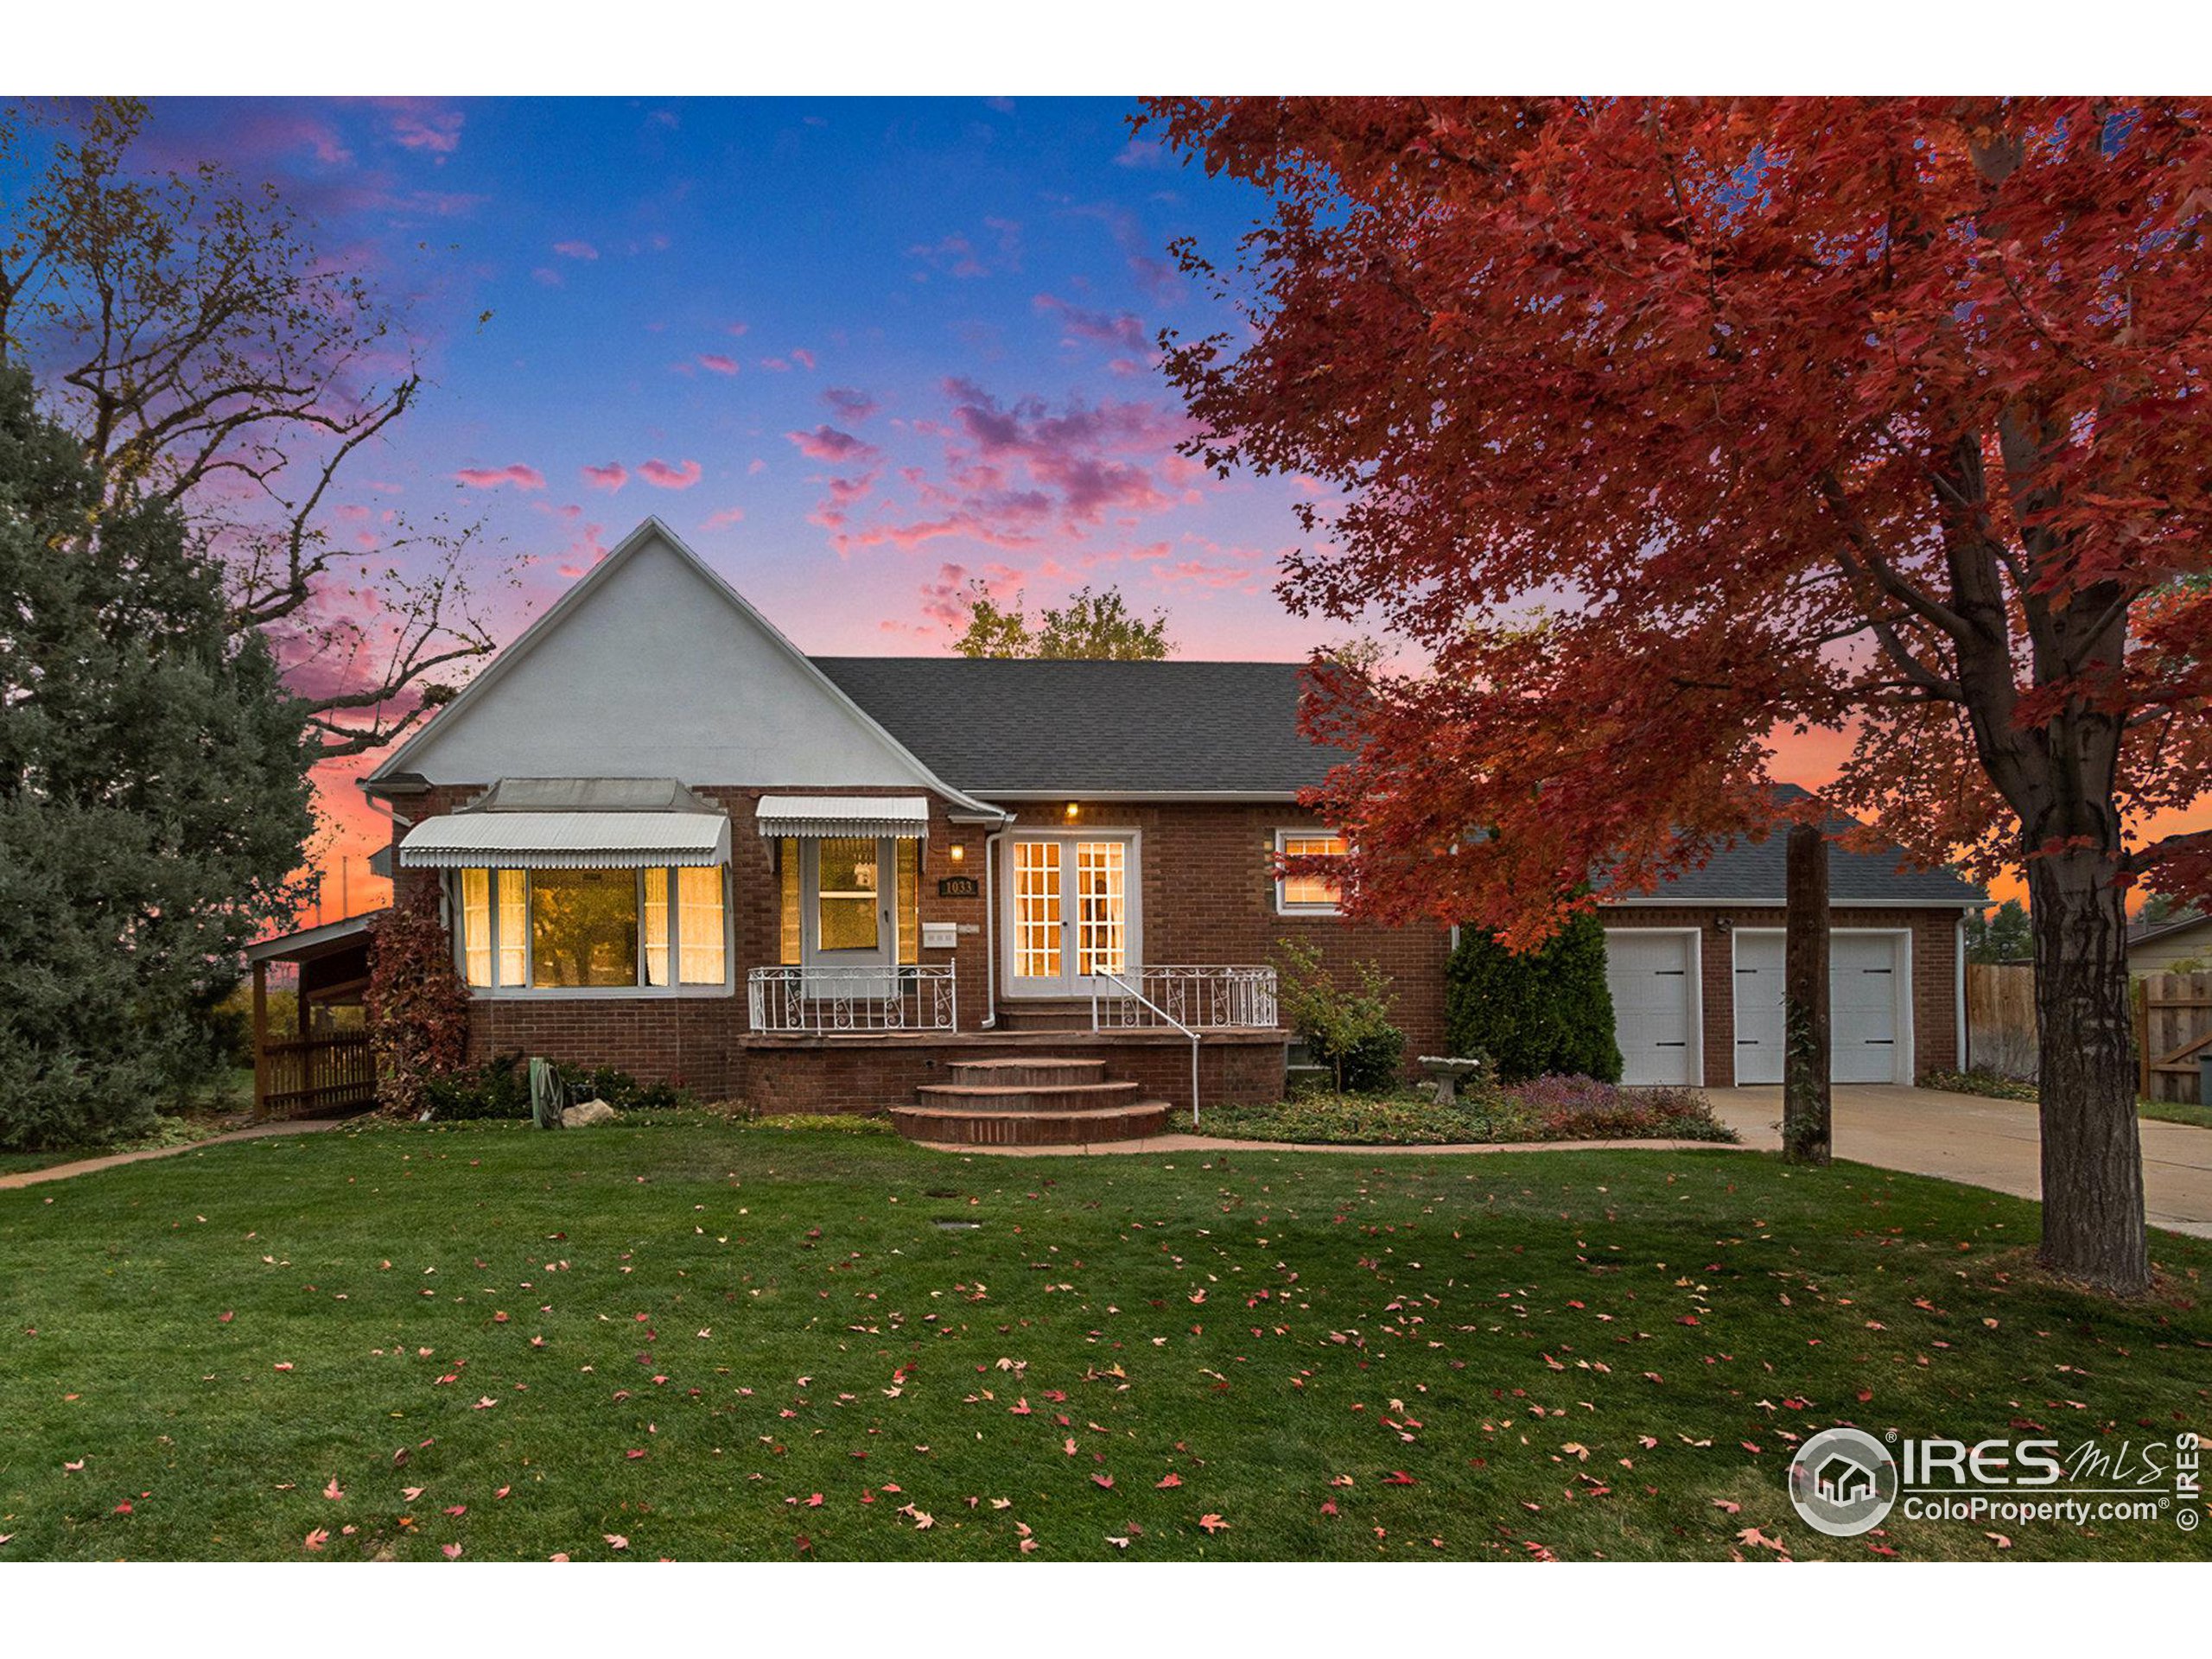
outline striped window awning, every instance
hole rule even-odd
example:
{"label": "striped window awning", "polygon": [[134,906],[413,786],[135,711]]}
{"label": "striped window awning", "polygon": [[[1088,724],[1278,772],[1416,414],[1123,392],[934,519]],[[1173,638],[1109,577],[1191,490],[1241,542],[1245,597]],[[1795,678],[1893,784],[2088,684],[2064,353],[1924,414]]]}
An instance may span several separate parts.
{"label": "striped window awning", "polygon": [[929,806],[927,797],[763,796],[756,804],[756,821],[760,835],[767,838],[862,836],[926,839]]}
{"label": "striped window awning", "polygon": [[485,810],[433,817],[411,828],[398,846],[401,868],[450,868],[492,866],[529,868],[634,868],[658,866],[712,866],[727,862],[730,855],[730,822],[726,814],[693,812]]}

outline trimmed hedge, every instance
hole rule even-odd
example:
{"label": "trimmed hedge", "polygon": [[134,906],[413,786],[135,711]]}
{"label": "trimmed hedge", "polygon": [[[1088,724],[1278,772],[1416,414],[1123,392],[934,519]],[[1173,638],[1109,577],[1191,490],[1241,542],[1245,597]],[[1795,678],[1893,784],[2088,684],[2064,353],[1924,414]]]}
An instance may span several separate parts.
{"label": "trimmed hedge", "polygon": [[1596,916],[1585,912],[1575,917],[1537,950],[1518,954],[1507,950],[1492,935],[1465,929],[1446,969],[1446,1036],[1452,1054],[1487,1056],[1499,1081],[1510,1083],[1549,1075],[1582,1076],[1611,1083],[1620,1079],[1624,1065],[1615,1036],[1614,1012],[1606,980],[1605,933]]}

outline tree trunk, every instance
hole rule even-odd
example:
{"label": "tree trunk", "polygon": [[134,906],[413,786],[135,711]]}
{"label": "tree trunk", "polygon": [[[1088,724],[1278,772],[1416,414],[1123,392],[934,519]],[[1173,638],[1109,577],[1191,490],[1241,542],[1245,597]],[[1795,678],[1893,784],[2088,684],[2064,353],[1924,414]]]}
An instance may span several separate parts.
{"label": "tree trunk", "polygon": [[1825,1166],[1831,1160],[1831,1020],[1829,984],[1830,929],[1827,842],[1820,825],[1793,823],[1787,836],[1784,1010],[1785,1049],[1783,1135],[1784,1161]]}
{"label": "tree trunk", "polygon": [[2084,851],[2056,854],[2028,861],[2038,1023],[2041,1169],[2044,1206],[2042,1262],[2050,1271],[2118,1294],[2139,1294],[2150,1285],[2132,1014],[2126,955],[2124,891],[2115,884],[2110,858]]}

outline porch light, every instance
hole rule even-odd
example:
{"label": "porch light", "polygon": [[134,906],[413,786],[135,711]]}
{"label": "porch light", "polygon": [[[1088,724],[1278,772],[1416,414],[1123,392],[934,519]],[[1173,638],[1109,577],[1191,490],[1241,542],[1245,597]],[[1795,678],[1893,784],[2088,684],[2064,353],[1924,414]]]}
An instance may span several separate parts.
{"label": "porch light", "polygon": [[956,864],[964,861],[964,845],[956,842],[950,845],[948,850],[950,861]]}
{"label": "porch light", "polygon": [[1069,801],[1065,807],[1065,816],[1067,820],[1073,821],[1078,817],[1080,810],[1077,803]]}

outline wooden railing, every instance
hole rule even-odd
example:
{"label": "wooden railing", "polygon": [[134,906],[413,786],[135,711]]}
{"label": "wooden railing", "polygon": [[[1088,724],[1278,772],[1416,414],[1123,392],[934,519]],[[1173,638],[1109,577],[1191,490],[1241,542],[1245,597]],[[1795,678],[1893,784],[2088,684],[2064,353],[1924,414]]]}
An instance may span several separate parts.
{"label": "wooden railing", "polygon": [[373,1102],[375,1084],[374,1060],[367,1032],[347,1032],[264,1042],[257,1057],[255,1095],[257,1116],[279,1118],[308,1116],[326,1110],[366,1106]]}

